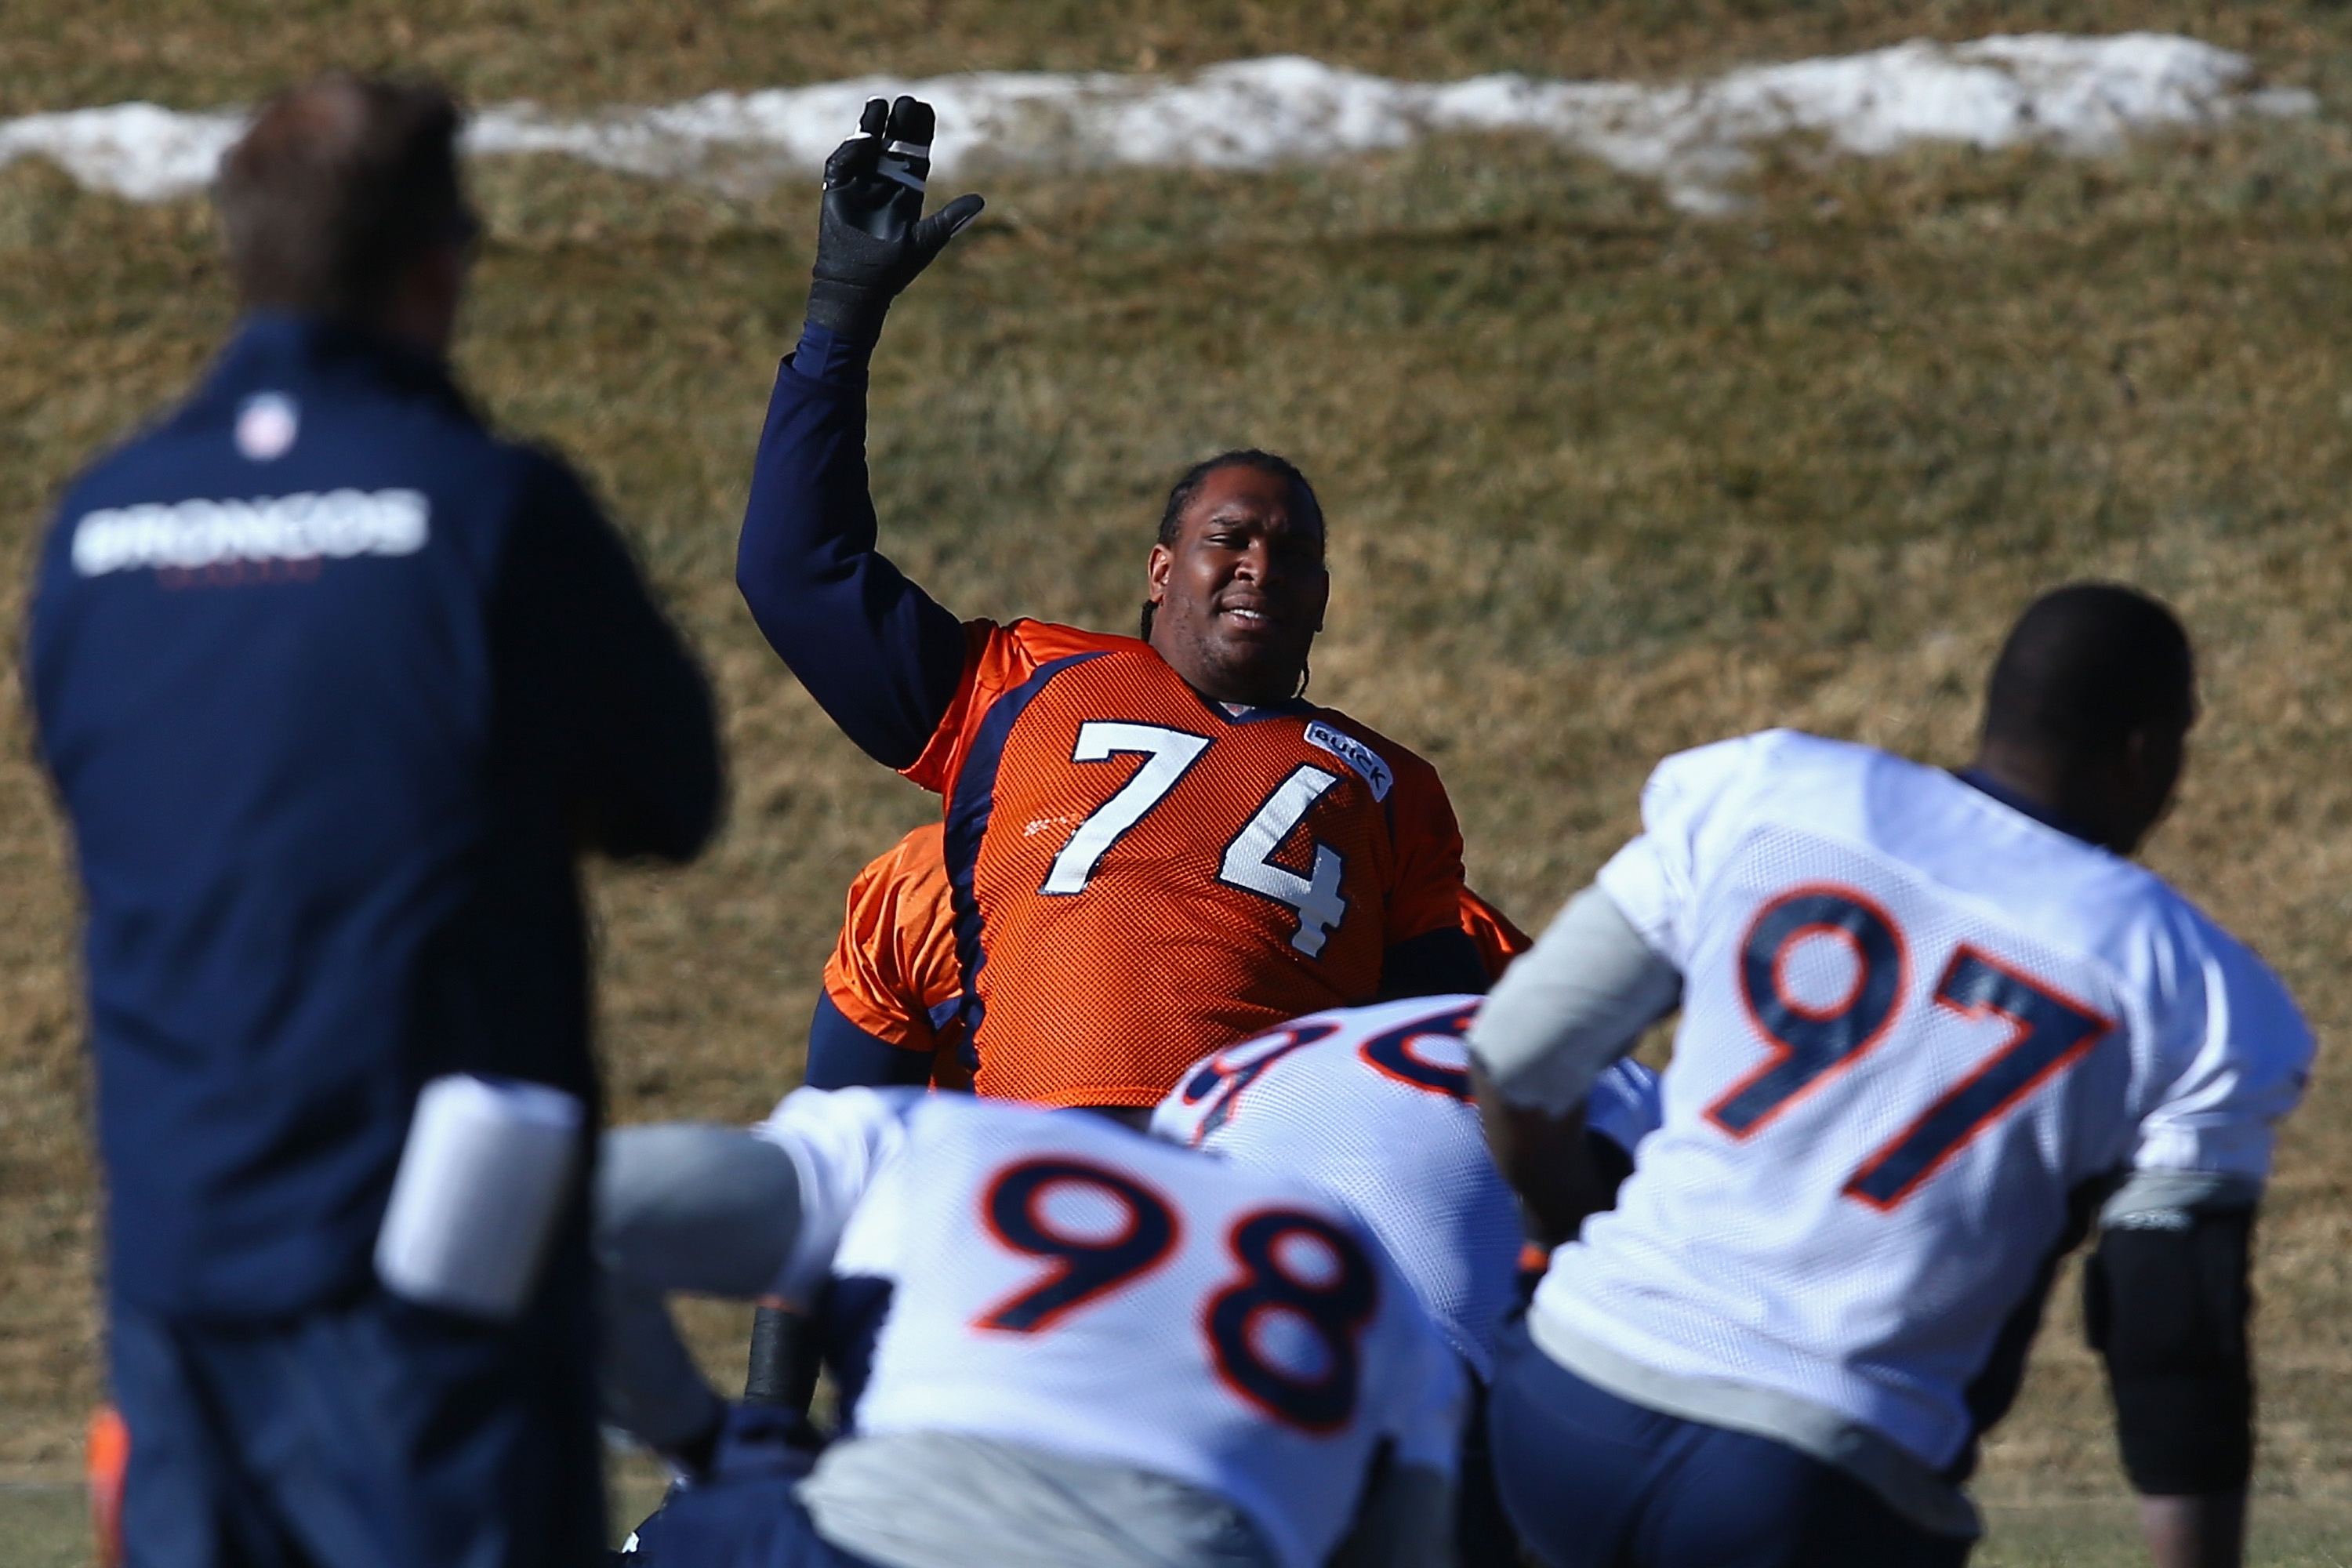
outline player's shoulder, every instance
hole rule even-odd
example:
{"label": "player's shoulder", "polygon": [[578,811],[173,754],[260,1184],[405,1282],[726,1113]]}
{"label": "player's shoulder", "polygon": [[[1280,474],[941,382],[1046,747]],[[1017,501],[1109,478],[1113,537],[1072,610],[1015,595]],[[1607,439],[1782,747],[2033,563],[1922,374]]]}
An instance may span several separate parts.
{"label": "player's shoulder", "polygon": [[[1450,1092],[1468,1068],[1467,1033],[1484,999],[1474,994],[1429,995],[1331,1010],[1295,1021],[1288,1028],[1306,1041],[1296,1058],[1302,1064],[1358,1075],[1368,1084]],[[1429,1096],[1418,1094],[1410,1097],[1416,1102]]]}
{"label": "player's shoulder", "polygon": [[1908,773],[1919,765],[1875,747],[1784,728],[1774,728],[1716,741],[1668,755],[1654,766],[1647,786],[1649,792],[1683,795],[1724,795],[1736,792],[1805,791],[1855,784],[1874,775]]}
{"label": "player's shoulder", "polygon": [[1300,1031],[1321,1030],[1307,1048],[1336,1055],[1346,1053],[1367,1041],[1402,1031],[1449,1037],[1463,1036],[1485,998],[1465,993],[1412,997],[1328,1010],[1295,1020],[1287,1028]]}
{"label": "player's shoulder", "polygon": [[952,1148],[977,1163],[1038,1160],[1070,1165],[1103,1167],[1150,1184],[1179,1202],[1201,1207],[1299,1206],[1336,1218],[1348,1218],[1349,1211],[1320,1186],[1286,1171],[1237,1165],[1163,1138],[1153,1137],[1091,1111],[961,1095],[932,1095],[909,1121],[909,1152],[915,1157]]}
{"label": "player's shoulder", "polygon": [[792,1255],[776,1286],[782,1295],[803,1303],[811,1300],[853,1217],[868,1212],[868,1198],[878,1186],[887,1186],[907,1156],[910,1121],[925,1099],[919,1089],[853,1088],[827,1090],[803,1087],[786,1095],[765,1120],[751,1128],[752,1134],[780,1149],[793,1163],[799,1189],[800,1226]]}
{"label": "player's shoulder", "polygon": [[809,1157],[862,1179],[904,1147],[910,1127],[929,1097],[916,1089],[853,1087],[831,1089],[804,1087],[787,1092],[765,1119],[752,1127],[753,1134],[787,1149],[797,1158]]}
{"label": "player's shoulder", "polygon": [[875,887],[916,885],[944,879],[944,824],[935,819],[914,828],[871,861],[859,874],[857,883]]}
{"label": "player's shoulder", "polygon": [[1129,680],[1177,679],[1172,671],[1147,644],[1135,637],[1088,630],[1057,623],[1022,618],[1004,623],[982,618],[965,623],[967,683],[976,702],[967,718],[973,722],[1003,699],[1034,695],[1077,667],[1122,671]]}
{"label": "player's shoulder", "polygon": [[908,1119],[909,1151],[918,1157],[940,1158],[951,1151],[971,1163],[994,1163],[1008,1159],[1037,1158],[1117,1167],[1137,1175],[1173,1178],[1180,1184],[1190,1184],[1197,1174],[1194,1166],[1211,1164],[1186,1150],[1147,1137],[1108,1118],[1083,1110],[1050,1107],[1019,1100],[954,1094],[929,1095]]}
{"label": "player's shoulder", "polygon": [[[1388,1122],[1472,1115],[1467,1034],[1484,998],[1459,993],[1411,998],[1323,1014],[1316,1022],[1331,1032],[1300,1052],[1302,1070],[1319,1072],[1322,1095],[1360,1106],[1364,1115]],[[1311,1120],[1318,1111],[1310,1102],[1299,1108]]]}
{"label": "player's shoulder", "polygon": [[983,628],[990,642],[1008,654],[1015,655],[1036,668],[1080,656],[1159,658],[1143,641],[1135,637],[1024,617],[1002,624],[985,621],[971,623],[975,628]]}
{"label": "player's shoulder", "polygon": [[[1191,1144],[1269,1139],[1297,1145],[1292,1134],[1303,1125],[1305,1143],[1314,1144],[1352,1115],[1394,1099],[1451,1109],[1468,1102],[1467,1048],[1463,1038],[1482,998],[1463,994],[1423,997],[1336,1009],[1302,1016],[1276,1029],[1208,1054],[1184,1070],[1154,1113],[1151,1131],[1159,1137]],[[1294,1147],[1303,1160],[1314,1152],[1309,1147]]]}
{"label": "player's shoulder", "polygon": [[1378,730],[1338,710],[1315,704],[1302,704],[1299,714],[1306,743],[1339,759],[1368,784],[1377,800],[1386,801],[1394,791],[1444,793],[1437,768],[1411,748]]}
{"label": "player's shoulder", "polygon": [[1868,764],[1867,749],[1786,729],[1774,729],[1718,740],[1666,755],[1654,764],[1643,787],[1642,803],[1645,825],[1654,827],[1683,818],[1710,814],[1778,783],[1809,778],[1817,783],[1849,774]]}
{"label": "player's shoulder", "polygon": [[2152,871],[2146,871],[2136,899],[2116,914],[2107,945],[2111,960],[2160,1020],[2169,1016],[2174,1026],[2166,1031],[2184,1052],[2200,1049],[2211,1039],[2221,1038],[2231,1056],[2293,1074],[2305,1069],[2315,1050],[2314,1037],[2287,984],[2252,948]]}

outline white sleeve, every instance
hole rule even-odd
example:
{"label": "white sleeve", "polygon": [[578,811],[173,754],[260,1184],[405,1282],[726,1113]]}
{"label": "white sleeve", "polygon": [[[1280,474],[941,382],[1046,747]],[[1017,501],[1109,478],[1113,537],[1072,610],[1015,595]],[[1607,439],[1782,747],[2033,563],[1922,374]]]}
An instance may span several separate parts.
{"label": "white sleeve", "polygon": [[1569,901],[1533,947],[1504,973],[1469,1034],[1470,1047],[1505,1098],[1516,1105],[1563,1115],[1582,1103],[1602,1069],[1631,1047],[1641,1030],[1677,1005],[1701,893],[1710,868],[1738,843],[1751,784],[1789,735],[1770,730],[1667,757],[1653,772],[1642,797],[1643,831],[1604,865],[1593,886]]}
{"label": "white sleeve", "polygon": [[1740,784],[1780,742],[1782,731],[1765,731],[1680,752],[1660,763],[1644,786],[1641,802],[1643,830],[1603,867],[1594,880],[1649,948],[1679,972],[1686,968],[1697,899],[1707,864],[1735,827]]}
{"label": "white sleeve", "polygon": [[1562,1116],[1584,1103],[1604,1069],[1631,1047],[1643,1028],[1673,1008],[1680,996],[1680,973],[1649,947],[1604,891],[1591,887],[1571,900],[1529,950],[1509,967],[1480,1009],[1466,1039],[1469,1049],[1507,1101]]}
{"label": "white sleeve", "polygon": [[751,1129],[754,1135],[779,1147],[792,1159],[801,1187],[801,1227],[790,1256],[772,1286],[772,1293],[805,1310],[830,1269],[843,1230],[881,1169],[906,1143],[906,1121],[925,1100],[924,1089],[849,1088],[831,1091],[803,1088],[784,1097],[767,1120]]}
{"label": "white sleeve", "polygon": [[2147,1187],[2150,1178],[2200,1178],[2204,1185],[2240,1188],[2252,1199],[2270,1174],[2276,1123],[2298,1104],[2307,1082],[2315,1046],[2308,1028],[2284,984],[2234,940],[2217,931],[2179,959],[2168,1005],[2186,1035],[2166,1058],[2182,1064],[2139,1124],[2131,1162],[2134,1186]]}

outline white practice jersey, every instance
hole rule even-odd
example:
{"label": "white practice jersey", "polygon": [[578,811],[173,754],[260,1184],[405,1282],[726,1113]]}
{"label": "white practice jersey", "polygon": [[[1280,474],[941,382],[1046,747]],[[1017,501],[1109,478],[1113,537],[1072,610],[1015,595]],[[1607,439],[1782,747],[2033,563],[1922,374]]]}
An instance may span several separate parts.
{"label": "white practice jersey", "polygon": [[[1491,1376],[1495,1334],[1515,1301],[1523,1230],[1516,1199],[1491,1162],[1471,1092],[1465,1036],[1483,999],[1454,994],[1319,1013],[1208,1057],[1191,1068],[1152,1115],[1152,1133],[1247,1164],[1290,1171],[1316,1182],[1344,1201],[1383,1246],[1429,1315],[1482,1382]],[[1655,1076],[1637,1064],[1621,1061],[1597,1082],[1588,1106],[1588,1121],[1631,1153],[1659,1120]]]}
{"label": "white practice jersey", "polygon": [[1599,1344],[1611,1364],[1787,1396],[1854,1424],[1937,1469],[1958,1458],[1977,1434],[1968,1391],[1992,1361],[1997,1337],[2070,1233],[2070,1206],[2101,1182],[2134,1172],[2197,1173],[2256,1189],[2270,1171],[2273,1124],[2300,1097],[2313,1044],[2286,989],[2255,957],[2149,871],[2014,810],[1954,776],[1863,747],[1773,731],[1680,754],[1659,765],[1643,796],[1643,831],[1603,868],[1598,882],[1647,943],[1684,974],[1683,1016],[1664,1084],[1664,1119],[1611,1212],[1554,1255],[1531,1324],[1540,1342]]}
{"label": "white practice jersey", "polygon": [[[1459,1363],[1391,1265],[1341,1204],[1314,1184],[1285,1173],[1235,1165],[1136,1133],[1097,1115],[959,1096],[802,1090],[790,1097],[765,1130],[804,1164],[830,1147],[856,1175],[803,1187],[851,1206],[831,1260],[836,1292],[887,1292],[887,1304],[853,1418],[860,1434],[929,1431],[971,1435],[1171,1477],[1227,1499],[1251,1517],[1286,1568],[1320,1565],[1349,1530],[1377,1451],[1387,1443],[1396,1461],[1453,1476],[1467,1385]],[[826,1230],[825,1215],[804,1215],[804,1228]]]}

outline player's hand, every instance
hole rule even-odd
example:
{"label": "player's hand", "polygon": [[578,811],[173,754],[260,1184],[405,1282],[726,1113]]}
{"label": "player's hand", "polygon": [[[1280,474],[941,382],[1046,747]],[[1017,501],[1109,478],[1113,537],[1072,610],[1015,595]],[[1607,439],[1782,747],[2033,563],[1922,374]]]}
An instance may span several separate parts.
{"label": "player's hand", "polygon": [[859,134],[841,145],[827,161],[808,320],[842,335],[869,341],[877,335],[889,303],[982,210],[985,203],[976,195],[964,195],[926,218],[922,215],[935,116],[929,105],[903,95],[891,105],[879,99],[869,100],[861,118]]}

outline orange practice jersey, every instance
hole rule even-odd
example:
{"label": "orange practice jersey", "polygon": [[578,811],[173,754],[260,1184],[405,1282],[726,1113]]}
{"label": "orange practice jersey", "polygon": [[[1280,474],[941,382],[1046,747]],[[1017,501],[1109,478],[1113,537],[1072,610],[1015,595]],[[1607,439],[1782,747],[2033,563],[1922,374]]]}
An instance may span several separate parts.
{"label": "orange practice jersey", "polygon": [[1188,1065],[1209,1052],[1306,1013],[1372,1000],[1389,946],[1458,923],[1462,882],[1460,831],[1435,771],[1412,752],[1336,712],[1302,702],[1233,714],[1203,700],[1140,640],[1029,621],[970,624],[967,664],[955,700],[908,777],[947,796],[944,846],[981,1092],[1058,1104],[1155,1105]]}
{"label": "orange practice jersey", "polygon": [[939,1087],[969,1088],[971,1076],[960,1058],[961,984],[940,824],[931,823],[913,830],[859,873],[849,889],[844,926],[824,974],[824,988],[838,1011],[873,1038],[933,1058],[932,1080]]}
{"label": "orange practice jersey", "polygon": [[[844,1016],[874,1038],[933,1058],[933,1087],[970,1089],[971,1074],[960,1053],[961,984],[941,825],[929,824],[915,829],[862,870],[850,888],[845,921],[823,976],[825,991]],[[1496,907],[1465,886],[1460,895],[1458,923],[1476,946],[1489,978],[1498,980],[1514,958],[1532,946],[1532,940]]]}

